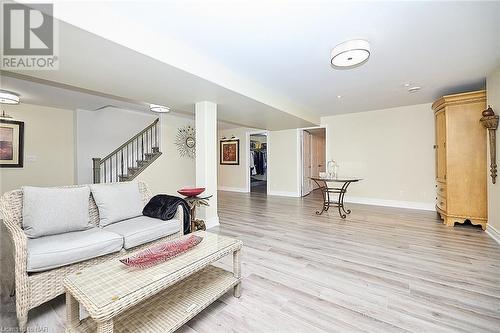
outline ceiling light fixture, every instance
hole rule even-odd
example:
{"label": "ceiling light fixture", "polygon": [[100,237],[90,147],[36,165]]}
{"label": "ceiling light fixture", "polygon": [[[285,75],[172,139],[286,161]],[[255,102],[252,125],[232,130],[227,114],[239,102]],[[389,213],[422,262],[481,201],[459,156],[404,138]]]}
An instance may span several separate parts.
{"label": "ceiling light fixture", "polygon": [[421,91],[421,87],[417,86],[413,86],[413,87],[408,88],[408,92],[410,93],[414,93],[419,91],[420,89]]}
{"label": "ceiling light fixture", "polygon": [[166,113],[170,112],[170,108],[166,106],[154,104],[150,104],[150,111],[158,113]]}
{"label": "ceiling light fixture", "polygon": [[361,65],[369,59],[370,55],[370,46],[369,42],[365,40],[358,39],[356,40],[349,40],[339,44],[332,49],[331,54],[331,64],[334,68],[339,69],[348,69],[356,67]]}
{"label": "ceiling light fixture", "polygon": [[13,92],[5,90],[0,90],[0,104],[16,105],[20,103],[20,99],[19,95]]}
{"label": "ceiling light fixture", "polygon": [[339,99],[343,97],[341,95],[337,95],[338,100]]}

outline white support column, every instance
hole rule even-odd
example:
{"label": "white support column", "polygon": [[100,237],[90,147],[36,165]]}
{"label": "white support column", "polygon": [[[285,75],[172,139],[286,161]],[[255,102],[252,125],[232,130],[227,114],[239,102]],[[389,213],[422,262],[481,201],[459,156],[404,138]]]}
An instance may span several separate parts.
{"label": "white support column", "polygon": [[207,228],[215,226],[219,224],[219,220],[217,210],[217,142],[217,104],[206,101],[195,103],[196,151],[196,187],[206,187],[205,195],[212,195],[209,201],[210,207],[200,207],[197,214],[205,221]]}

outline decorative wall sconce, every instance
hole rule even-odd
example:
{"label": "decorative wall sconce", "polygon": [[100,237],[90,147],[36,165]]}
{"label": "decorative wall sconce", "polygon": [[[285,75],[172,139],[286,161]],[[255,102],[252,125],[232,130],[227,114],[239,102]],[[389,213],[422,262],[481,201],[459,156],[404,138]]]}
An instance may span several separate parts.
{"label": "decorative wall sconce", "polygon": [[227,138],[226,136],[222,136],[220,140],[224,141],[227,140],[234,140],[239,139],[234,135],[232,135],[231,138]]}
{"label": "decorative wall sconce", "polygon": [[483,117],[480,120],[484,127],[488,130],[490,147],[490,168],[491,176],[493,184],[497,183],[496,182],[497,173],[496,154],[496,131],[498,127],[499,120],[499,116],[495,114],[490,105],[488,108],[482,112]]}

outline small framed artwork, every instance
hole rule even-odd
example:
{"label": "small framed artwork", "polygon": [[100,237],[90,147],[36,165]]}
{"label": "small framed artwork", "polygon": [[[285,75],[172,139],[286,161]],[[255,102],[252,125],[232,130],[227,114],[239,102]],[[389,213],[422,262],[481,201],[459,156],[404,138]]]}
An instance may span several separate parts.
{"label": "small framed artwork", "polygon": [[239,165],[239,139],[232,139],[230,140],[224,140],[220,141],[220,165]]}
{"label": "small framed artwork", "polygon": [[19,168],[23,167],[24,130],[24,122],[6,119],[0,119],[0,168]]}

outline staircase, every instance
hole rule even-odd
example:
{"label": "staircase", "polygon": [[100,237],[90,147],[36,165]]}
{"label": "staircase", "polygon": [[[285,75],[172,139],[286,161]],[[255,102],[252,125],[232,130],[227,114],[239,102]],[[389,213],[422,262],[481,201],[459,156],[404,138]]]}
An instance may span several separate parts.
{"label": "staircase", "polygon": [[159,119],[156,120],[108,155],[103,158],[93,158],[93,183],[105,183],[129,181],[136,177],[151,164],[162,154],[159,149],[160,136],[159,129]]}

